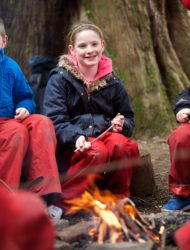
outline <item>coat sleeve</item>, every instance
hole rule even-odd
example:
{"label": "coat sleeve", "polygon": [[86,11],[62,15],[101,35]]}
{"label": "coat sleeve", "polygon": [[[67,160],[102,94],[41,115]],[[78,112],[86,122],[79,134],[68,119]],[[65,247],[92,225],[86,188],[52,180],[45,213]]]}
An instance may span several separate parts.
{"label": "coat sleeve", "polygon": [[50,76],[45,92],[43,106],[43,114],[49,117],[53,122],[55,127],[57,139],[59,144],[67,144],[70,146],[74,146],[76,141],[79,136],[83,135],[86,137],[85,133],[80,127],[76,125],[71,123],[70,117],[68,112],[67,101],[68,94],[67,91],[66,83],[66,79],[62,78],[62,77],[58,71]]}
{"label": "coat sleeve", "polygon": [[121,113],[125,118],[124,126],[123,127],[122,134],[129,137],[131,136],[134,128],[134,113],[132,109],[130,99],[126,90],[123,84],[119,81],[117,85],[117,86],[116,90],[113,102],[114,100],[115,113]]}
{"label": "coat sleeve", "polygon": [[174,111],[175,115],[182,109],[186,108],[190,108],[190,87],[189,87],[183,91],[177,96],[175,105],[174,106]]}
{"label": "coat sleeve", "polygon": [[26,108],[29,112],[30,114],[34,112],[35,108],[35,103],[33,99],[33,94],[31,89],[22,71],[15,61],[14,71],[11,73],[13,78],[14,78],[13,97],[15,108],[15,109],[22,108],[20,107]]}

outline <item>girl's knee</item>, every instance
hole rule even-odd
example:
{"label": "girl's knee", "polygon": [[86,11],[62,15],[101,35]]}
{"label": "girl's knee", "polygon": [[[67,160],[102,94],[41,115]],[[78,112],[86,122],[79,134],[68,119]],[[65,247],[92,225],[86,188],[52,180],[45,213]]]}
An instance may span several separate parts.
{"label": "girl's knee", "polygon": [[16,123],[12,123],[9,130],[7,132],[7,140],[11,140],[12,147],[13,146],[18,147],[22,145],[24,143],[28,141],[28,133],[27,128],[23,125],[19,123],[15,122]]}
{"label": "girl's knee", "polygon": [[101,160],[99,161],[106,162],[108,160],[109,154],[108,150],[105,145],[101,142],[95,142],[97,143],[92,143],[92,145],[89,151],[90,156],[92,157],[92,156],[97,158]]}
{"label": "girl's knee", "polygon": [[182,125],[181,125],[175,128],[171,134],[168,139],[168,143],[170,144],[171,143],[181,143],[181,144],[185,143],[190,140],[190,124],[184,124]]}
{"label": "girl's knee", "polygon": [[31,122],[34,124],[40,124],[44,126],[51,126],[53,125],[51,119],[46,116],[38,114],[35,114],[31,115],[29,119],[30,119],[30,123]]}

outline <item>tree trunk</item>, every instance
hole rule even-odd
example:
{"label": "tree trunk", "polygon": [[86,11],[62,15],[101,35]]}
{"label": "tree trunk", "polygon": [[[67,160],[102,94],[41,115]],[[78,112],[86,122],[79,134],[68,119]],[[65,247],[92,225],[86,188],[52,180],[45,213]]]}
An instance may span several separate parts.
{"label": "tree trunk", "polygon": [[[175,121],[172,110],[173,104],[178,93],[187,86],[189,85],[188,75],[190,64],[188,63],[190,59],[189,39],[190,33],[188,26],[190,20],[185,9],[181,4],[180,0],[175,1],[169,0],[143,0],[139,1],[127,0],[116,0],[109,4],[107,0],[94,0],[90,1],[86,1],[86,8],[88,9],[89,17],[101,27],[102,27],[106,34],[107,50],[107,54],[112,56],[117,74],[122,78],[131,97],[136,116],[136,129],[135,133],[138,137],[143,135],[168,134],[175,125]],[[178,38],[176,35],[177,30],[180,30]]]}
{"label": "tree trunk", "polygon": [[189,29],[190,25],[190,18],[188,17],[188,13],[190,17],[190,11],[185,10],[183,6],[180,1],[176,1],[175,5],[174,3],[173,5],[173,0],[167,0],[166,3],[166,14],[168,29],[169,35],[175,51],[179,60],[184,71],[190,80],[190,33]]}
{"label": "tree trunk", "polygon": [[65,37],[69,27],[75,20],[87,18],[91,20],[101,27],[105,33],[106,47],[105,53],[113,58],[113,63],[116,74],[122,79],[131,97],[135,115],[136,126],[135,135],[139,137],[146,135],[167,135],[175,125],[175,119],[172,112],[172,106],[177,94],[189,84],[190,74],[190,18],[187,11],[182,5],[180,0],[143,0],[139,1],[131,0],[77,0],[73,1],[67,0],[51,0],[47,1],[43,0],[35,1],[37,0],[1,0],[0,11],[0,16],[4,19],[10,39],[7,53],[17,60],[27,75],[29,73],[27,62],[32,55],[50,55],[57,56],[63,53],[65,49]]}
{"label": "tree trunk", "polygon": [[[166,11],[166,7],[165,0],[159,0],[161,1],[153,0],[149,0],[148,3],[149,12],[151,23],[152,37],[155,53],[160,70],[161,71],[162,81],[166,89],[170,102],[173,103],[175,99],[177,94],[184,89],[184,87],[188,86],[189,81],[182,67],[179,59],[175,51],[171,40],[170,39],[167,22]],[[179,4],[176,2],[176,6]]]}
{"label": "tree trunk", "polygon": [[71,1],[67,0],[52,0],[48,1],[44,0],[18,0],[20,1],[12,0],[1,0],[0,11],[0,15],[5,21],[7,33],[10,39],[7,52],[18,61],[26,74],[28,74],[27,62],[30,57],[34,55],[46,55],[59,56],[65,49],[65,37],[69,27],[72,22],[80,18],[80,0]]}

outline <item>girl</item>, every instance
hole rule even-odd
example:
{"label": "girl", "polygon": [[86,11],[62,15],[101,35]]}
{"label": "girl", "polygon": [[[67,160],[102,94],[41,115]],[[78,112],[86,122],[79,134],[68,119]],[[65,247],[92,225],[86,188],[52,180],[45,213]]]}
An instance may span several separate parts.
{"label": "girl", "polygon": [[105,44],[102,32],[96,25],[89,23],[80,23],[73,26],[68,36],[68,49],[69,53],[60,57],[58,67],[52,71],[46,90],[44,100],[44,113],[51,118],[54,124],[58,141],[58,155],[60,156],[62,165],[67,163],[66,170],[68,178],[62,184],[62,194],[64,199],[71,199],[79,196],[88,188],[92,181],[87,172],[97,172],[104,173],[103,166],[112,161],[120,161],[126,159],[124,164],[117,164],[116,168],[112,172],[108,165],[104,178],[106,186],[114,193],[122,195],[126,197],[130,195],[130,185],[132,174],[132,165],[135,165],[139,158],[139,152],[137,143],[129,139],[132,133],[134,125],[134,116],[128,95],[121,81],[114,75],[112,67],[112,60],[102,54],[105,48]]}

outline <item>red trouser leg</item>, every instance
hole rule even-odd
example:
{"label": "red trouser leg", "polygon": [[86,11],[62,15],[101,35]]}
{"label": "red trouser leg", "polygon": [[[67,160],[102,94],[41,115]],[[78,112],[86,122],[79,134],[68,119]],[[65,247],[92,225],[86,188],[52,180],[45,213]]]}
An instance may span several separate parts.
{"label": "red trouser leg", "polygon": [[29,141],[28,140],[28,132],[26,128],[21,124],[14,119],[5,119],[1,118],[0,121],[0,178],[13,188],[17,188],[19,186],[20,180],[22,163],[26,152],[27,150]]}
{"label": "red trouser leg", "polygon": [[34,194],[30,192],[22,191],[14,191],[14,193],[11,192],[2,185],[0,185],[0,196],[1,200],[0,211],[0,249],[3,250],[54,250],[54,243],[55,235],[54,228],[47,213],[45,205],[40,198],[39,198]]}
{"label": "red trouser leg", "polygon": [[190,222],[189,222],[185,224],[181,227],[175,232],[174,237],[178,247],[179,247],[180,250],[189,250],[190,248]]}
{"label": "red trouser leg", "polygon": [[171,165],[170,167],[168,180],[169,184],[169,188],[171,192],[176,194],[177,195],[181,195],[185,197],[190,197],[190,124],[184,124],[174,129],[168,140],[169,147],[170,151],[170,157]]}
{"label": "red trouser leg", "polygon": [[35,186],[32,191],[37,192],[41,195],[58,192],[56,193],[61,193],[61,188],[55,154],[56,144],[56,138],[54,128],[52,123],[50,119],[45,116],[39,115],[32,115],[21,122],[28,129],[29,139],[29,144],[27,153],[26,158],[27,180],[33,180],[40,176],[44,177],[44,180],[40,184]]}
{"label": "red trouser leg", "polygon": [[[137,166],[139,163],[139,159],[140,159],[138,146],[136,142],[128,138],[121,134],[117,133],[108,132],[100,139],[104,144],[108,150],[110,155],[110,161],[115,162],[114,164],[116,168],[115,170],[110,172],[106,173],[106,179],[107,183],[110,188],[111,191],[116,194],[121,194],[128,197],[130,196],[130,187],[132,175],[132,168]],[[121,162],[124,161],[123,163]]]}
{"label": "red trouser leg", "polygon": [[[124,136],[120,134],[108,132],[98,140],[93,143],[90,149],[82,153],[78,152],[74,153],[71,159],[71,165],[68,170],[67,175],[71,177],[62,183],[62,194],[64,199],[71,199],[81,195],[88,187],[92,182],[92,178],[90,178],[89,174],[94,172],[101,173],[105,163],[107,163],[111,160],[112,161],[117,161],[129,158],[130,163],[124,166],[120,166],[120,170],[115,170],[111,172],[106,174],[106,180],[108,184],[111,188],[114,193],[121,194],[128,196],[129,194],[129,188],[131,180],[132,172],[131,168],[135,161],[135,166],[139,158],[139,153],[137,143]],[[89,138],[90,142],[93,138]]]}
{"label": "red trouser leg", "polygon": [[[83,152],[78,151],[74,153],[71,159],[71,165],[68,170],[67,173],[68,179],[66,180],[62,183],[62,195],[64,199],[71,199],[80,196],[89,186],[92,182],[93,173],[101,171],[102,166],[101,165],[107,162],[108,162],[109,158],[108,152],[106,148],[102,142],[98,141],[97,141],[92,144],[92,145],[90,149]],[[64,151],[63,154],[64,156]]]}

